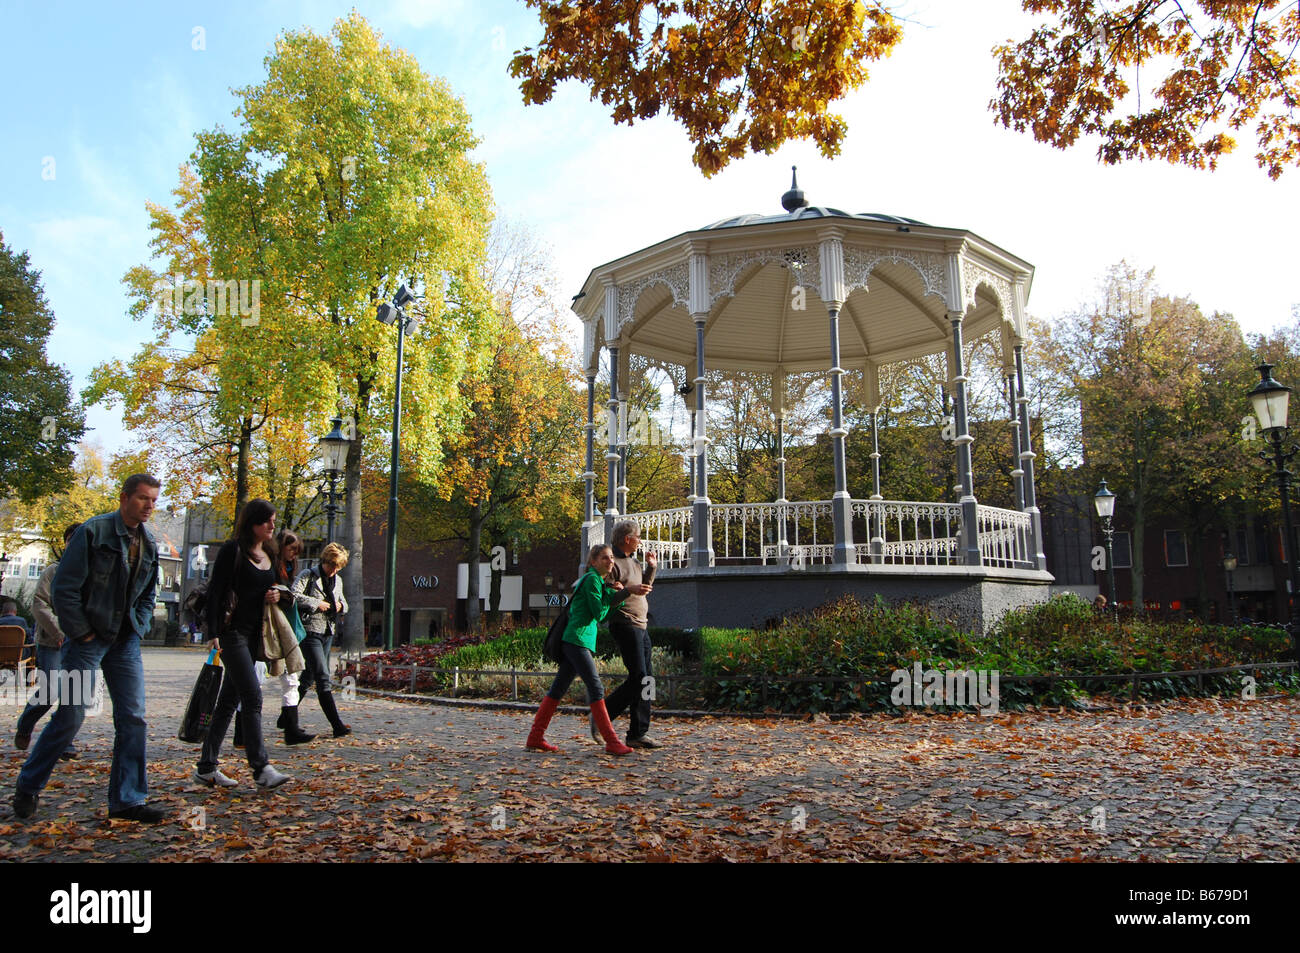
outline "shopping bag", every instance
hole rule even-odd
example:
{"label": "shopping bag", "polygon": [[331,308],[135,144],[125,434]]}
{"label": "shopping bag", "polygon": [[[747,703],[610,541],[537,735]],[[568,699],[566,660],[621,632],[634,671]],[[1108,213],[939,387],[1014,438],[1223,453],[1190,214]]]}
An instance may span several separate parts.
{"label": "shopping bag", "polygon": [[195,683],[178,735],[181,741],[189,743],[202,743],[206,738],[219,697],[223,675],[223,668],[220,662],[220,653],[214,649],[209,654]]}
{"label": "shopping bag", "polygon": [[543,656],[545,660],[557,663],[563,660],[562,645],[562,639],[569,620],[569,606],[565,605],[552,623],[545,638],[543,648]]}

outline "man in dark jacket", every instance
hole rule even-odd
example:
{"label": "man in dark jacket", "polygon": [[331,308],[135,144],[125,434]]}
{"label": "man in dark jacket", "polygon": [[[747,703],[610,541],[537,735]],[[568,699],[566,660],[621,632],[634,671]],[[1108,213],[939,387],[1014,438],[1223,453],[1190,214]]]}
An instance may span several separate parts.
{"label": "man in dark jacket", "polygon": [[145,693],[140,640],[152,623],[159,563],[156,543],[144,526],[155,506],[161,483],[149,474],[136,474],[125,480],[117,511],[90,518],[71,538],[53,581],[52,601],[65,638],[58,681],[71,690],[34,744],[17,779],[13,808],[17,818],[30,818],[57,761],[76,737],[93,697],[90,685],[101,669],[113,704],[115,738],[109,788],[109,817],[152,823],[162,821],[165,813],[147,803]]}

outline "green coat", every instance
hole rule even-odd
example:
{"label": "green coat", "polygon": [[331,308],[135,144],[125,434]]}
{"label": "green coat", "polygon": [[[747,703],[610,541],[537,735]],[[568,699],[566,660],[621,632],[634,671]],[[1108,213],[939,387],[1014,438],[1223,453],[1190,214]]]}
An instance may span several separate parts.
{"label": "green coat", "polygon": [[619,601],[614,590],[607,586],[596,568],[588,568],[578,585],[569,605],[569,621],[561,641],[580,646],[594,652],[596,645],[597,624],[606,618],[612,605]]}

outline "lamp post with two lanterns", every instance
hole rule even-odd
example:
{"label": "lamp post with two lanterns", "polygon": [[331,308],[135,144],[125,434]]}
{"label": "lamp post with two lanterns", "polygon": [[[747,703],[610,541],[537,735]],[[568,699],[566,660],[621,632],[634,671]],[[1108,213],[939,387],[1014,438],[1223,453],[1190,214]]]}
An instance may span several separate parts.
{"label": "lamp post with two lanterns", "polygon": [[1273,379],[1271,373],[1273,365],[1263,361],[1257,368],[1262,378],[1249,393],[1253,410],[1271,448],[1261,451],[1259,455],[1262,460],[1273,463],[1279,491],[1284,527],[1284,557],[1288,565],[1289,583],[1289,626],[1296,658],[1300,659],[1300,630],[1297,626],[1297,603],[1300,599],[1300,568],[1296,563],[1295,540],[1289,497],[1289,490],[1292,474],[1284,465],[1297,454],[1297,447],[1283,447],[1288,432],[1288,406],[1291,389]]}
{"label": "lamp post with two lanterns", "polygon": [[406,333],[413,332],[418,325],[418,319],[414,316],[408,317],[403,309],[415,300],[415,296],[403,282],[391,302],[383,302],[377,306],[377,319],[385,325],[398,324],[398,335],[390,468],[390,493],[387,518],[387,542],[385,572],[385,591],[383,636],[385,650],[393,649],[396,614],[396,577],[398,484],[404,339]]}

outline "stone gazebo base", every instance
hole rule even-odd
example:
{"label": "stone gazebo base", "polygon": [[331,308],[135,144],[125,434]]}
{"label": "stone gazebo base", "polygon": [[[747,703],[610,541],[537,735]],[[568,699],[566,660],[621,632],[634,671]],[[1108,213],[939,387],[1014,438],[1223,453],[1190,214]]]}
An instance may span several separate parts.
{"label": "stone gazebo base", "polygon": [[818,607],[850,595],[867,604],[879,596],[890,603],[917,602],[928,606],[935,615],[949,619],[962,628],[983,636],[1009,609],[1046,602],[1053,577],[1046,571],[949,566],[927,569],[913,566],[813,566],[797,571],[775,565],[663,570],[656,578],[651,598],[651,625],[684,628],[714,627],[763,628],[769,621]]}

